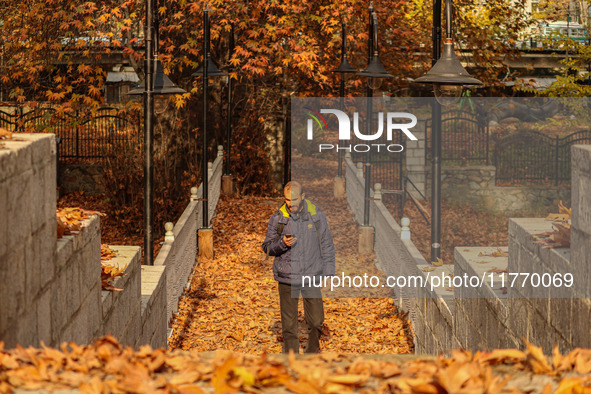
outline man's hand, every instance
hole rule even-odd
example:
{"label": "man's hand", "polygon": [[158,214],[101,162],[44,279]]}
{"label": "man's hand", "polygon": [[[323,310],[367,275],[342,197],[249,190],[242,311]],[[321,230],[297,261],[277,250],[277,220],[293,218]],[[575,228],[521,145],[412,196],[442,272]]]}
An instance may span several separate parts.
{"label": "man's hand", "polygon": [[295,236],[291,235],[285,235],[283,238],[283,242],[287,245],[285,246],[291,247],[295,245],[297,241],[297,239]]}

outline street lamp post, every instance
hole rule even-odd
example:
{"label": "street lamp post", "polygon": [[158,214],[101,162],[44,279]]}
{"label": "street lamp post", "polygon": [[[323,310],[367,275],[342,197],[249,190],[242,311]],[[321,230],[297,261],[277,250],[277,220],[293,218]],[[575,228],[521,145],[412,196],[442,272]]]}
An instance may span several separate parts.
{"label": "street lamp post", "polygon": [[[153,0],[146,0],[145,56],[144,67],[145,76],[143,89],[139,87],[129,91],[128,95],[144,95],[144,101],[144,201],[144,265],[153,265],[153,246],[152,242],[153,220],[153,197],[154,193],[153,176],[153,154],[154,114],[154,95],[184,94],[185,90],[175,85],[163,71],[163,67],[158,57],[158,23],[157,14],[153,11],[157,10],[157,2]],[[155,47],[153,43],[154,37],[156,41]]]}
{"label": "street lamp post", "polygon": [[[346,34],[347,36],[346,26],[344,21],[342,21],[342,34],[341,57],[341,64],[335,69],[331,71],[340,74],[340,87],[339,91],[340,101],[340,110],[343,111],[345,106],[344,100],[345,94],[345,82],[348,75],[351,75],[357,72],[349,63],[347,59],[347,51],[346,47],[347,39]],[[333,191],[334,197],[339,198],[345,197],[345,180],[342,169],[342,149],[338,149],[337,155],[338,157],[338,174],[334,181],[334,189]],[[338,142],[338,148],[343,148],[340,138]]]}
{"label": "street lamp post", "polygon": [[213,258],[213,234],[209,225],[208,188],[208,170],[207,153],[208,131],[207,123],[208,105],[208,77],[227,76],[224,72],[220,71],[210,56],[210,38],[209,15],[208,9],[205,7],[203,15],[204,41],[203,42],[203,65],[191,76],[203,78],[203,127],[202,150],[202,195],[201,199],[202,205],[202,225],[198,233],[198,240],[199,254],[204,257]]}
{"label": "street lamp post", "polygon": [[[222,190],[225,195],[230,196],[233,194],[233,178],[231,172],[231,146],[232,124],[232,80],[229,74],[227,77],[228,87],[227,85],[228,93],[227,111],[226,130],[226,160],[225,171],[222,180]],[[229,60],[228,71],[231,71],[231,65],[230,61],[234,52],[234,28],[232,24],[229,39]]]}
{"label": "street lamp post", "polygon": [[[377,16],[370,5],[371,16],[370,31],[372,37],[370,50],[369,63],[365,69],[356,75],[368,78],[367,95],[367,135],[371,135],[372,130],[371,126],[372,114],[372,99],[374,90],[379,88],[384,78],[393,78],[383,67],[379,59],[378,33]],[[364,216],[363,225],[368,227],[369,223],[370,190],[371,158],[370,153],[368,150],[365,166],[365,193]]]}
{"label": "street lamp post", "polygon": [[443,53],[440,57],[441,18],[441,0],[434,0],[433,13],[433,67],[424,76],[417,78],[414,82],[432,84],[436,98],[432,106],[432,152],[431,223],[431,262],[436,263],[441,255],[441,144],[441,104],[447,105],[460,99],[464,85],[482,85],[481,81],[470,76],[468,72],[463,67],[455,54],[452,39],[452,7],[451,0],[446,0],[446,38],[444,44]]}
{"label": "street lamp post", "polygon": [[[372,130],[371,126],[372,120],[372,104],[373,90],[378,89],[385,78],[393,78],[384,68],[379,59],[378,31],[377,16],[373,9],[373,1],[369,9],[369,45],[368,51],[369,59],[368,66],[356,75],[367,78],[368,85],[367,88],[367,135],[371,135]],[[365,179],[364,196],[364,210],[363,225],[361,228],[360,242],[359,249],[360,253],[370,253],[373,251],[374,229],[370,225],[369,211],[370,207],[371,171],[371,156],[369,150],[366,157],[364,177]]]}

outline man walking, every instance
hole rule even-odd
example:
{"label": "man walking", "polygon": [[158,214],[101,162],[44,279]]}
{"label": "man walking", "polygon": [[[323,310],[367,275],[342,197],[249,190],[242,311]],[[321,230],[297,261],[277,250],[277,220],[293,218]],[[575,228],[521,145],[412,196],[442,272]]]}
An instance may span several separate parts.
{"label": "man walking", "polygon": [[[300,293],[303,299],[305,319],[308,326],[309,336],[305,353],[319,353],[319,340],[323,326],[324,314],[322,296],[319,285],[322,277],[335,275],[335,249],[325,214],[306,198],[302,185],[295,181],[286,183],[284,190],[285,202],[276,214],[270,218],[265,239],[261,246],[267,255],[274,256],[273,271],[275,279],[278,283],[283,339],[283,352],[287,353],[291,350],[299,354],[298,317],[298,304]],[[306,278],[306,286],[303,285],[303,278]],[[317,278],[311,282],[310,278]],[[309,283],[316,283],[318,287]]]}

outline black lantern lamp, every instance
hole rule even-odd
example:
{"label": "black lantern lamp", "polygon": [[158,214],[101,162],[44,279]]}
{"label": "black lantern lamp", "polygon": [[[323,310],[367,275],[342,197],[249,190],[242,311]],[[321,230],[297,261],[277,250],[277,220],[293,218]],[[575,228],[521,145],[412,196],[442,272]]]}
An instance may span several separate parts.
{"label": "black lantern lamp", "polygon": [[470,75],[461,64],[454,51],[454,46],[452,40],[452,9],[451,0],[446,0],[446,38],[444,42],[443,52],[441,56],[429,71],[423,76],[418,78],[413,82],[432,84],[436,99],[443,105],[451,105],[458,101],[461,96],[464,86],[469,85],[482,85],[481,81],[470,76]]}
{"label": "black lantern lamp", "polygon": [[367,68],[357,74],[359,76],[368,78],[368,86],[374,90],[379,89],[382,83],[385,78],[392,78],[393,76],[386,71],[379,59],[378,34],[377,16],[375,12],[372,13],[373,25],[373,53],[368,64]]}
{"label": "black lantern lamp", "polygon": [[[158,95],[181,94],[186,93],[186,90],[179,87],[165,74],[163,70],[163,66],[161,62],[158,58],[156,54],[153,60],[153,67],[154,71],[153,80],[153,94]],[[138,86],[127,93],[130,95],[143,95],[146,88]]]}
{"label": "black lantern lamp", "polygon": [[[207,56],[206,60],[207,68],[207,73],[208,77],[218,77],[225,76],[229,75],[220,70],[208,53]],[[195,77],[203,77],[203,64],[190,76]]]}
{"label": "black lantern lamp", "polygon": [[[163,66],[158,56],[159,40],[159,29],[158,6],[158,1],[155,0],[154,7],[154,18],[153,16],[154,24],[153,33],[154,37],[153,64],[152,70],[153,74],[152,90],[153,94],[157,95],[180,94],[186,93],[186,91],[175,84],[171,80],[164,72]],[[145,87],[140,86],[143,84],[138,84],[138,86],[127,93],[130,95],[144,95]],[[152,0],[147,0],[148,4]],[[148,56],[146,56],[146,60],[148,60]]]}
{"label": "black lantern lamp", "polygon": [[[342,21],[342,34],[341,57],[341,62],[337,68],[331,71],[335,73],[339,73],[341,77],[341,82],[348,78],[350,78],[353,74],[358,72],[349,64],[347,57],[347,39],[346,34],[347,36],[346,26],[344,21]],[[341,96],[343,96],[345,92],[341,92]],[[342,91],[344,89],[344,85],[343,87]]]}
{"label": "black lantern lamp", "polygon": [[221,71],[214,61],[210,55],[210,33],[209,14],[209,10],[205,9],[204,12],[204,48],[205,52],[204,57],[204,63],[190,76],[195,77],[204,77],[204,64],[208,66],[206,72],[207,77],[216,77],[229,76],[225,72]]}

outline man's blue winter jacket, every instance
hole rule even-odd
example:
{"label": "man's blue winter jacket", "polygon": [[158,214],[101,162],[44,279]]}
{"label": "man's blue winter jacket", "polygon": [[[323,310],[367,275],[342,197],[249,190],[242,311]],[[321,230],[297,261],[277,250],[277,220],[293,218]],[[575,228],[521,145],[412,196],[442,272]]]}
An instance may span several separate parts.
{"label": "man's blue winter jacket", "polygon": [[[302,286],[302,276],[331,276],[335,274],[335,250],[331,233],[324,213],[308,200],[304,200],[302,208],[298,213],[290,213],[284,204],[277,213],[270,218],[265,239],[262,245],[263,250],[270,256],[274,256],[273,271],[275,280],[282,283]],[[290,248],[284,243],[283,238],[287,234],[293,234],[297,239],[297,243]],[[284,227],[280,235],[277,231],[279,223],[283,223]],[[318,233],[316,223],[318,221]]]}

